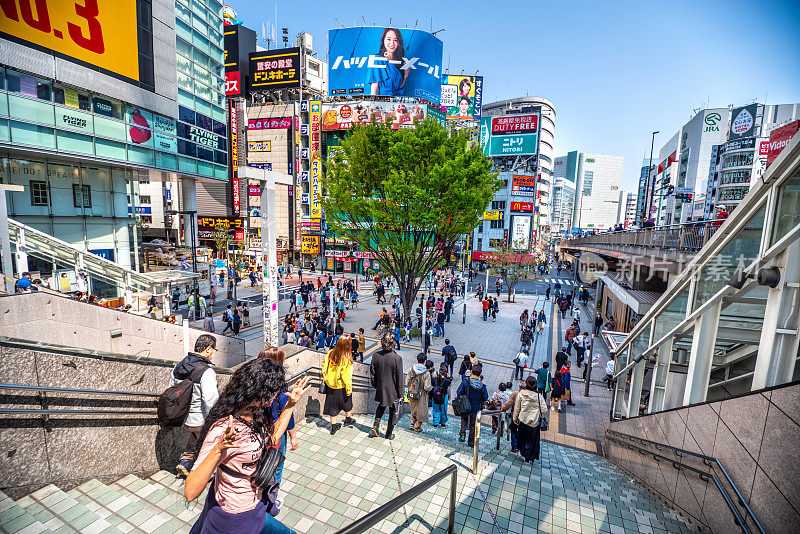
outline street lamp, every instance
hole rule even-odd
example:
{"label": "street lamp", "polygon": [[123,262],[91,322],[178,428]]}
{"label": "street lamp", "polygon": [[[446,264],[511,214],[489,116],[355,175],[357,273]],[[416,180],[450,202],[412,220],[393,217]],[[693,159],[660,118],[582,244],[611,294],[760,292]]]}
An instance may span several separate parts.
{"label": "street lamp", "polygon": [[[650,206],[654,199],[655,184],[656,178],[652,176],[652,181],[650,184],[650,190],[649,195],[646,196],[645,200],[650,199],[646,206],[643,207],[644,210],[642,222],[643,224],[646,219],[649,219],[650,210]],[[660,132],[655,130],[652,134],[651,145],[650,158],[648,162],[648,170],[647,175],[648,181],[649,183],[651,178],[652,164],[652,160],[654,144],[655,135]]]}
{"label": "street lamp", "polygon": [[[166,210],[165,213],[169,215],[181,214],[179,215],[190,215],[191,237],[192,265],[193,273],[197,273],[196,243],[195,240],[195,217],[198,211],[194,210]],[[194,320],[197,320],[197,314],[199,307],[199,286],[196,276],[193,280],[194,308]]]}

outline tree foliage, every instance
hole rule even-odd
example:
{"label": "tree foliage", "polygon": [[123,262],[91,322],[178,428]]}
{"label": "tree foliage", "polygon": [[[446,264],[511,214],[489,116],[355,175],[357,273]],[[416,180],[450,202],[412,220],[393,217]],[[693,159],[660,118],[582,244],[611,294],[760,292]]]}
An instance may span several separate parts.
{"label": "tree foliage", "polygon": [[323,201],[327,223],[337,234],[357,242],[366,250],[374,253],[384,270],[396,279],[406,313],[410,312],[423,278],[444,264],[459,236],[474,229],[500,184],[491,168],[491,164],[476,145],[469,149],[466,134],[449,133],[435,121],[429,119],[418,124],[416,128],[392,130],[388,125],[375,124],[353,128],[329,163],[326,175],[326,196]]}
{"label": "tree foliage", "polygon": [[487,254],[484,258],[486,262],[503,276],[506,286],[508,301],[511,301],[512,290],[519,281],[527,278],[529,269],[535,265],[535,261],[528,255],[524,252],[520,252],[511,248],[506,242],[501,248],[497,248],[491,253]]}

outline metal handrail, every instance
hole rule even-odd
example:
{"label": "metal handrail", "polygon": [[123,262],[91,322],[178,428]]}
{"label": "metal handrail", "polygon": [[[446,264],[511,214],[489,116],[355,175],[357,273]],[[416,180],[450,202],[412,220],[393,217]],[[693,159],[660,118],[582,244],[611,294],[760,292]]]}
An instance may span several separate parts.
{"label": "metal handrail", "polygon": [[701,478],[709,477],[713,479],[715,484],[733,513],[737,524],[747,533],[751,532],[740,514],[731,501],[729,496],[720,483],[716,475],[655,453],[647,451],[635,445],[620,442],[617,438],[609,436],[609,434],[633,441],[637,441],[644,445],[651,445],[658,450],[664,448],[672,450],[676,457],[687,455],[701,459],[703,463],[713,469],[712,463],[716,464],[733,490],[736,494],[739,504],[744,507],[748,516],[761,534],[765,534],[765,531],[725,469],[717,458],[672,446],[633,436],[613,430],[607,429],[605,433],[607,439],[637,450],[643,454],[648,454],[672,462],[673,466],[678,465],[701,475]]}
{"label": "metal handrail", "polygon": [[562,241],[562,246],[590,244],[650,247],[690,251],[698,251],[710,240],[726,219],[716,219],[712,220],[643,228],[638,228],[637,230],[605,233],[570,238]]}
{"label": "metal handrail", "polygon": [[64,388],[54,387],[32,386],[8,384],[0,384],[0,389],[7,389],[21,391],[59,392],[65,393],[86,394],[117,395],[136,396],[155,397],[159,397],[159,394],[138,392],[119,391],[107,390],[99,390]]}
{"label": "metal handrail", "polygon": [[448,525],[447,530],[448,534],[454,534],[455,507],[457,480],[457,465],[451,465],[399,495],[371,512],[339,530],[336,534],[354,534],[366,531],[399,509],[448,476],[452,477],[451,479]]}
{"label": "metal handrail", "polygon": [[97,410],[51,409],[24,409],[4,408],[0,410],[0,414],[16,415],[21,414],[56,415],[62,414],[77,415],[97,415],[120,414],[131,415],[129,414],[142,415],[154,415],[156,410]]}
{"label": "metal handrail", "polygon": [[[504,410],[481,410],[476,414],[475,429],[475,433],[473,447],[473,463],[472,470],[473,474],[478,474],[479,460],[478,461],[479,453],[480,423],[482,415],[490,415],[506,414]],[[504,419],[500,418],[498,425],[497,440],[496,450],[500,450],[501,439],[504,426]]]}

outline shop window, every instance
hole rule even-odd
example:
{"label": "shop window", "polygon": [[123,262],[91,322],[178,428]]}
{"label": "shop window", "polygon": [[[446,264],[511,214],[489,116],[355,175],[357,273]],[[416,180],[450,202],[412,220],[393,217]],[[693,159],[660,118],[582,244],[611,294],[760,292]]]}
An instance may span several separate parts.
{"label": "shop window", "polygon": [[73,184],[73,195],[74,207],[79,208],[83,207],[86,208],[91,208],[91,189],[89,185]]}
{"label": "shop window", "polygon": [[49,81],[13,71],[7,70],[8,91],[17,93],[47,101],[52,101],[52,92],[51,85]]}
{"label": "shop window", "polygon": [[46,181],[39,181],[31,180],[29,183],[30,187],[31,203],[32,206],[48,206],[48,190]]}
{"label": "shop window", "polygon": [[90,98],[88,94],[83,93],[73,88],[56,84],[53,89],[54,101],[55,103],[83,110],[87,111],[91,110]]}
{"label": "shop window", "polygon": [[148,215],[140,215],[139,218],[142,223],[151,224],[152,222],[152,216]]}

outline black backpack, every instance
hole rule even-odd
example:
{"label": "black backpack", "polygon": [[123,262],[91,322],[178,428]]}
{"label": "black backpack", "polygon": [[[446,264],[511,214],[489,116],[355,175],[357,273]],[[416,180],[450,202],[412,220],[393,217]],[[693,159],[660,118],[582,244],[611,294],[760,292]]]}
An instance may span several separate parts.
{"label": "black backpack", "polygon": [[202,374],[209,366],[205,364],[199,364],[192,371],[189,378],[176,383],[168,388],[158,397],[157,416],[161,424],[166,427],[177,427],[183,425],[188,414],[191,403],[193,390],[193,385],[198,382]]}

